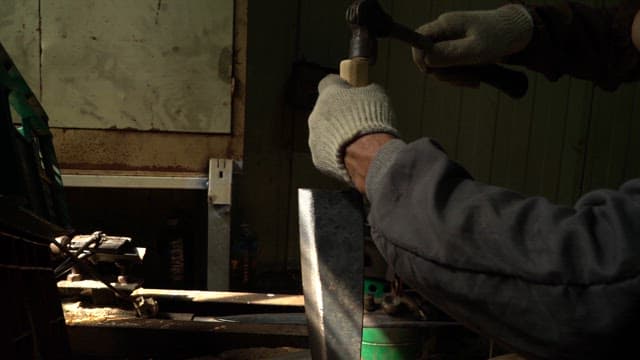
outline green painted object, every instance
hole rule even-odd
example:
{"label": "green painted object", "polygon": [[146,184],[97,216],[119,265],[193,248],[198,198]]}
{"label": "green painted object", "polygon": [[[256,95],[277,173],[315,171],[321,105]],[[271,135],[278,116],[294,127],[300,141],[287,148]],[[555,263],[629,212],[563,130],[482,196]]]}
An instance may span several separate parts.
{"label": "green painted object", "polygon": [[[1,183],[0,194],[9,194],[23,199],[26,208],[42,218],[65,228],[71,229],[69,216],[65,199],[61,173],[57,161],[51,133],[48,126],[48,118],[44,110],[2,45],[0,44],[0,84],[0,144],[4,146],[0,155],[0,160],[10,178]],[[11,106],[19,119],[12,119]],[[18,127],[14,122],[20,122]]]}
{"label": "green painted object", "polygon": [[[396,328],[363,328],[361,355],[361,359],[366,360],[410,360],[417,359],[421,354],[423,335],[418,329]],[[376,303],[380,303],[385,294],[386,281],[370,278],[365,278],[364,283],[364,295],[371,295]]]}
{"label": "green painted object", "polygon": [[361,355],[361,359],[366,360],[409,360],[418,359],[421,353],[423,336],[421,332],[417,329],[397,328],[363,328],[363,335]]}
{"label": "green painted object", "polygon": [[368,278],[365,278],[364,283],[364,295],[371,295],[377,300],[381,301],[384,295],[385,291],[385,286],[386,282],[385,281]]}

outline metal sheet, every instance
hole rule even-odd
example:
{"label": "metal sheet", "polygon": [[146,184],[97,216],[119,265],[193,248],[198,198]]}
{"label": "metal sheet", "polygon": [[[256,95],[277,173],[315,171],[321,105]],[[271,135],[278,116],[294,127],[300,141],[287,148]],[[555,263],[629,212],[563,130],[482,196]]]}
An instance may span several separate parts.
{"label": "metal sheet", "polygon": [[138,296],[153,297],[162,300],[168,300],[190,302],[225,303],[231,303],[249,305],[284,306],[287,307],[300,307],[304,306],[304,301],[301,295],[277,294],[259,293],[212,291],[188,290],[164,289],[154,289],[138,288],[132,294],[132,296]]}
{"label": "metal sheet", "polygon": [[299,208],[301,262],[306,314],[309,326],[309,343],[314,359],[359,359],[362,335],[363,311],[363,267],[364,221],[360,194],[352,192],[342,192],[300,189],[298,194]]}
{"label": "metal sheet", "polygon": [[208,203],[208,213],[207,254],[207,290],[229,290],[230,246],[231,205],[216,205]]}
{"label": "metal sheet", "polygon": [[[197,321],[225,323],[223,322],[240,323],[267,324],[296,325],[307,326],[307,320],[304,313],[258,313],[256,314],[247,314],[223,316],[195,316],[192,320]],[[463,327],[460,323],[449,321],[424,321],[390,316],[380,312],[376,313],[365,313],[363,317],[363,328],[396,328],[433,329],[445,327]]]}
{"label": "metal sheet", "polygon": [[42,30],[41,57],[42,101],[50,116],[52,126],[91,129],[126,129],[218,133],[229,133],[231,129],[231,79],[233,24],[233,0],[55,0],[42,0],[40,11]]}

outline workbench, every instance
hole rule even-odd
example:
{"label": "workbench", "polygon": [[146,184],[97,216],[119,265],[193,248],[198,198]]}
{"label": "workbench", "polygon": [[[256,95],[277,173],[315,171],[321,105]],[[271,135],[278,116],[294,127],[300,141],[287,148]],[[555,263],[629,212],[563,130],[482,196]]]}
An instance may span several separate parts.
{"label": "workbench", "polygon": [[[266,294],[152,289],[138,289],[136,295],[154,296],[165,311],[158,314],[157,318],[139,318],[133,309],[115,306],[93,306],[91,301],[78,301],[78,296],[62,303],[72,350],[75,356],[101,358],[154,358],[158,357],[185,358],[199,356],[215,356],[225,353],[224,358],[241,358],[248,353],[261,353],[270,356],[307,349],[307,327],[305,322],[302,296]],[[82,281],[75,289],[79,291],[82,285],[84,296],[104,289],[99,283]],[[73,295],[74,289],[69,282],[60,282],[59,289],[67,295]]]}

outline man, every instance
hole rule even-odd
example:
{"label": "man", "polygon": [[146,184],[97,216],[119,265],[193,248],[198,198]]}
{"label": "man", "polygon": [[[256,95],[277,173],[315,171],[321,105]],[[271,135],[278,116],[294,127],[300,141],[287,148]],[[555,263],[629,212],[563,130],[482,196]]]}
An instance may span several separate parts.
{"label": "man", "polygon": [[[373,238],[384,257],[400,277],[433,303],[461,322],[499,341],[529,358],[576,359],[636,358],[636,341],[640,336],[640,179],[628,181],[617,190],[598,190],[585,195],[572,208],[555,205],[541,197],[527,197],[509,190],[476,182],[461,166],[449,160],[444,151],[434,140],[422,139],[410,144],[402,142],[392,124],[393,112],[382,88],[376,85],[353,89],[333,74],[319,84],[320,97],[309,119],[310,134],[309,143],[315,164],[320,170],[350,183],[367,196],[371,204],[370,220]],[[640,3],[633,2],[608,9],[597,9],[574,3],[554,6],[529,6],[510,4],[495,10],[447,13],[417,30],[436,43],[428,52],[413,49],[414,60],[421,69],[443,80],[467,86],[477,86],[474,81],[446,71],[446,67],[499,62],[522,65],[545,74],[551,81],[565,75],[591,80],[603,89],[614,90],[620,83],[640,79]]]}

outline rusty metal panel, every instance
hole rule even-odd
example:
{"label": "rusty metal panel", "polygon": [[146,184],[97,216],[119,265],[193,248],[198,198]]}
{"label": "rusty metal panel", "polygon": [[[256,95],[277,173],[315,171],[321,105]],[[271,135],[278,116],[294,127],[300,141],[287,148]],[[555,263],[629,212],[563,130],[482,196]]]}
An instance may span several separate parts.
{"label": "rusty metal panel", "polygon": [[161,132],[146,132],[122,130],[118,131],[104,130],[64,129],[52,129],[55,147],[63,173],[85,173],[89,171],[109,172],[176,173],[194,173],[207,174],[208,164],[210,157],[231,158],[237,160],[242,159],[242,138],[240,134],[234,136]]}
{"label": "rusty metal panel", "polygon": [[41,0],[40,11],[42,30],[42,101],[50,116],[52,126],[69,128],[154,130],[184,132],[229,133],[231,129],[231,79],[233,24],[233,0]]}

